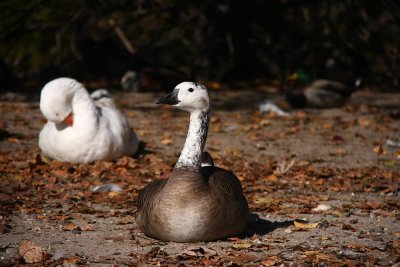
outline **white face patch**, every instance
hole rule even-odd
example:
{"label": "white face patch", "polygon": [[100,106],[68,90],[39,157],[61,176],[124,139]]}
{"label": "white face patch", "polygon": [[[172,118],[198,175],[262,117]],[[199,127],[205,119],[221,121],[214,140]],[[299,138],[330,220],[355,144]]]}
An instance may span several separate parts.
{"label": "white face patch", "polygon": [[190,82],[183,82],[174,88],[179,90],[177,98],[180,102],[174,106],[179,108],[190,112],[196,110],[204,110],[209,108],[209,98],[207,89],[202,85],[196,83]]}

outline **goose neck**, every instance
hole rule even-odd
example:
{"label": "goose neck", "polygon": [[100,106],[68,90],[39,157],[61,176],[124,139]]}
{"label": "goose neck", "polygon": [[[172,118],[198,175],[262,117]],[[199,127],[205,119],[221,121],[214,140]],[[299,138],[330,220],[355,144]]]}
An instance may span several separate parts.
{"label": "goose neck", "polygon": [[175,168],[189,168],[200,169],[201,165],[201,155],[204,148],[208,132],[209,122],[210,118],[208,109],[204,110],[196,111],[191,112],[188,132],[184,146],[180,156],[177,163],[176,162]]}
{"label": "goose neck", "polygon": [[74,96],[72,100],[73,111],[74,115],[74,125],[78,127],[82,127],[86,128],[94,126],[98,124],[99,111],[87,92],[83,90],[76,90]]}

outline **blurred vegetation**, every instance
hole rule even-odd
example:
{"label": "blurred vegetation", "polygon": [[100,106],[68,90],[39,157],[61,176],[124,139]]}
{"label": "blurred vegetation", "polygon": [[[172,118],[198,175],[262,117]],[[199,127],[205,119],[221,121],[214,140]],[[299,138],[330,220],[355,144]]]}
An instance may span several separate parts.
{"label": "blurred vegetation", "polygon": [[47,80],[59,76],[71,76],[81,80],[96,79],[119,80],[128,69],[140,69],[144,67],[164,67],[183,72],[193,79],[210,79],[219,81],[250,80],[257,79],[282,81],[291,72],[298,68],[307,69],[315,78],[332,78],[344,80],[362,76],[366,84],[396,88],[399,84],[400,70],[400,6],[396,0],[376,0],[372,1],[358,0],[270,0],[226,1],[196,0],[181,1],[173,0],[111,0],[107,1],[71,0],[58,1],[54,0],[1,0],[0,5],[0,77],[3,85],[15,81],[14,77],[23,82]]}

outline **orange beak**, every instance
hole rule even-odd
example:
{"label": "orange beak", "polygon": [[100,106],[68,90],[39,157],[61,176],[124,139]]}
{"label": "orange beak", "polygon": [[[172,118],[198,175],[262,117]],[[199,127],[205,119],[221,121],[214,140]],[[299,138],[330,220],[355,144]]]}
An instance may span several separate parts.
{"label": "orange beak", "polygon": [[67,125],[72,126],[73,124],[73,114],[72,112],[64,119],[63,123]]}

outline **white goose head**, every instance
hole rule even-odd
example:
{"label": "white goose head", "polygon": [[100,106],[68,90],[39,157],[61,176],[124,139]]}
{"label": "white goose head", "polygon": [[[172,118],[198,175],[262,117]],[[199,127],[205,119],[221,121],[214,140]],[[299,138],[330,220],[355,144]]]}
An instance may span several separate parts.
{"label": "white goose head", "polygon": [[74,95],[76,91],[83,88],[82,84],[73,79],[67,78],[58,78],[47,83],[43,88],[41,92],[40,103],[40,109],[43,114],[47,120],[58,124],[63,123],[72,126],[73,120],[72,114],[73,116],[72,100]]}
{"label": "white goose head", "polygon": [[156,101],[157,104],[168,104],[189,112],[198,111],[203,111],[209,109],[209,99],[208,92],[205,86],[197,83],[191,82],[182,82],[176,86],[174,90],[165,96],[157,98]]}

